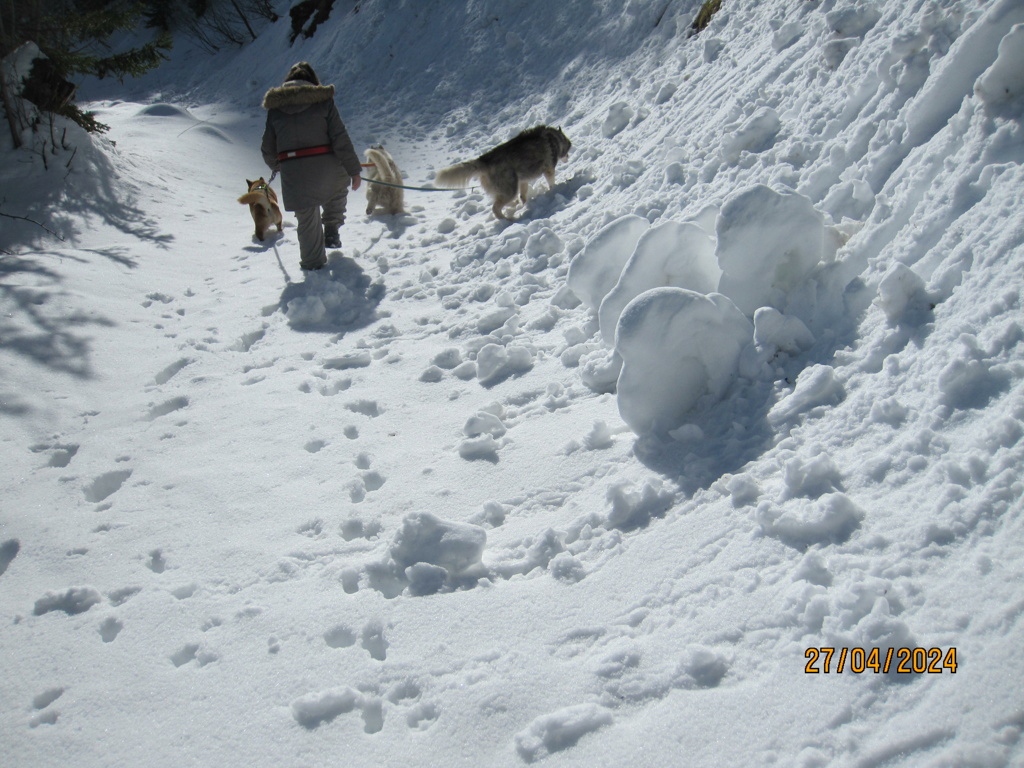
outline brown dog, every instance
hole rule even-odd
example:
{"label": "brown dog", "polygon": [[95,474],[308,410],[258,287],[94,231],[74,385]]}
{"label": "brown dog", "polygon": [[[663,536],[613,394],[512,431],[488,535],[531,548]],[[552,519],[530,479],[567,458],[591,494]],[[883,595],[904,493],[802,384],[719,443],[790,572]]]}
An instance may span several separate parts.
{"label": "brown dog", "polygon": [[239,203],[248,204],[255,226],[255,235],[261,242],[272,225],[276,225],[277,231],[281,233],[283,218],[274,189],[261,177],[256,181],[246,180],[249,192],[237,199]]}

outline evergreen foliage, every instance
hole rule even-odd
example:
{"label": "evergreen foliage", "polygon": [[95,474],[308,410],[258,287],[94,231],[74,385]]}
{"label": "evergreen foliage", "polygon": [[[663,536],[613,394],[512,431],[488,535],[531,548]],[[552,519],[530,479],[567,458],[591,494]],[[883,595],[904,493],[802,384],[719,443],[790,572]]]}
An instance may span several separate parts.
{"label": "evergreen foliage", "polygon": [[[27,42],[34,42],[49,59],[54,74],[62,80],[83,76],[124,78],[138,76],[155,67],[163,60],[172,43],[169,32],[162,31],[150,42],[124,50],[113,50],[110,40],[116,33],[137,29],[146,17],[146,13],[164,4],[157,0],[149,0],[148,5],[134,0],[0,0],[0,59]],[[92,113],[84,112],[69,100],[61,98],[56,104],[39,105],[45,109],[64,115],[91,132],[103,131],[107,127],[95,120]]]}
{"label": "evergreen foliage", "polygon": [[713,16],[721,9],[722,0],[705,0],[691,25],[691,36],[697,34],[705,29],[710,23]]}

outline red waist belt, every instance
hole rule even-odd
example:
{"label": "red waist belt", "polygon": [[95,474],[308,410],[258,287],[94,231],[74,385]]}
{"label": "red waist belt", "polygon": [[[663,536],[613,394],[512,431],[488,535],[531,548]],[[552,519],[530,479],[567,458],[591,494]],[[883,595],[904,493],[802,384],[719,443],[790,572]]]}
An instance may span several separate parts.
{"label": "red waist belt", "polygon": [[281,152],[277,155],[277,160],[280,161],[310,156],[328,154],[332,152],[332,148],[327,144],[322,146],[318,146],[300,149]]}

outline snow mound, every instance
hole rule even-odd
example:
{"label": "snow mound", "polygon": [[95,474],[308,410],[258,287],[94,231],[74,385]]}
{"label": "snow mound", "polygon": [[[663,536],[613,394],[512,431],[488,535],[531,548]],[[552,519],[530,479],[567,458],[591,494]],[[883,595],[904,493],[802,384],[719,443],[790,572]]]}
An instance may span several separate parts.
{"label": "snow mound", "polygon": [[670,221],[648,230],[641,235],[632,254],[621,271],[618,281],[600,304],[599,319],[603,338],[609,345],[613,344],[616,325],[621,314],[628,303],[645,291],[658,287],[671,286],[688,289],[702,293],[711,293],[717,289],[721,271],[716,261],[714,240],[699,226],[690,222],[682,223]]}
{"label": "snow mound", "polygon": [[723,205],[717,226],[718,247],[717,256],[722,275],[718,290],[729,298],[750,318],[759,307],[770,305],[784,312],[791,300],[789,295],[820,262],[825,254],[826,242],[824,217],[807,197],[794,192],[777,192],[764,185],[755,185],[728,198]]}
{"label": "snow mound", "polygon": [[573,292],[588,308],[597,310],[604,298],[617,283],[624,267],[635,249],[640,238],[650,227],[648,220],[636,215],[628,215],[617,219],[602,229],[570,264],[566,283]]}
{"label": "snow mound", "polygon": [[628,305],[619,320],[615,348],[623,362],[617,385],[619,413],[634,433],[665,432],[680,426],[685,415],[704,397],[717,401],[737,376],[740,353],[751,341],[753,332],[751,323],[728,298],[720,294],[704,295],[682,288],[657,288],[644,293]]}

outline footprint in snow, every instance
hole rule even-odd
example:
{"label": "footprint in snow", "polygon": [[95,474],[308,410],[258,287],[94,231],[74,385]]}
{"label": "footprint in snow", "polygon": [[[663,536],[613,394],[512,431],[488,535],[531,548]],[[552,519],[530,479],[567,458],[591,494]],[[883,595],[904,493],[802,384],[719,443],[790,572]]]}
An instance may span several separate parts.
{"label": "footprint in snow", "polygon": [[347,410],[367,416],[371,418],[377,418],[382,412],[376,400],[360,399],[360,400],[348,403],[345,406]]}
{"label": "footprint in snow", "polygon": [[63,591],[49,591],[42,597],[36,600],[34,608],[34,615],[39,616],[55,611],[62,611],[69,615],[75,615],[86,612],[95,605],[102,602],[102,597],[96,589],[90,586],[75,586]]}
{"label": "footprint in snow", "polygon": [[318,538],[323,535],[324,523],[323,519],[319,518],[315,518],[299,526],[296,530],[297,533],[312,538]]}
{"label": "footprint in snow", "polygon": [[112,606],[120,606],[142,591],[140,587],[125,587],[111,591],[107,596]]}
{"label": "footprint in snow", "polygon": [[79,445],[75,444],[61,444],[57,443],[51,444],[47,443],[33,446],[31,450],[36,453],[51,452],[47,466],[60,468],[67,467],[79,450]]}
{"label": "footprint in snow", "polygon": [[357,637],[355,631],[343,624],[339,624],[326,631],[323,635],[324,640],[327,645],[332,648],[346,648],[354,645]]}
{"label": "footprint in snow", "polygon": [[348,483],[347,487],[349,491],[350,498],[353,503],[360,503],[365,500],[367,493],[373,492],[380,489],[386,481],[386,477],[375,471],[365,471]]}
{"label": "footprint in snow", "polygon": [[166,383],[188,365],[193,361],[189,358],[182,358],[172,363],[155,375],[154,380],[154,384],[158,385],[162,385]]}
{"label": "footprint in snow", "polygon": [[189,399],[185,396],[175,397],[153,406],[149,410],[147,418],[151,421],[189,406]]}
{"label": "footprint in snow", "polygon": [[379,520],[373,520],[367,521],[360,517],[351,517],[342,522],[341,527],[341,535],[345,541],[351,541],[358,538],[369,540],[378,537],[383,527]]}
{"label": "footprint in snow", "polygon": [[249,352],[254,345],[265,337],[266,331],[266,327],[244,334],[240,338],[231,349],[235,351]]}
{"label": "footprint in snow", "polygon": [[200,667],[204,667],[213,662],[218,660],[218,656],[208,651],[202,651],[199,644],[191,643],[184,646],[170,656],[170,660],[177,669],[188,664],[193,661],[196,661]]}
{"label": "footprint in snow", "polygon": [[371,699],[365,702],[362,708],[362,715],[364,723],[364,732],[368,734],[374,734],[380,732],[383,728],[384,719],[383,704],[380,699]]}
{"label": "footprint in snow", "polygon": [[20,550],[20,542],[16,539],[10,539],[0,544],[0,577],[4,574],[19,552]]}
{"label": "footprint in snow", "polygon": [[142,307],[149,308],[156,302],[164,304],[169,304],[173,302],[175,298],[159,292],[153,292],[155,293],[148,294],[146,298],[142,303]]}
{"label": "footprint in snow", "polygon": [[354,502],[361,502],[365,497],[366,493],[373,492],[380,489],[385,484],[387,477],[378,472],[370,469],[371,465],[371,457],[365,453],[359,453],[354,462],[356,467],[363,471],[358,478],[350,483],[350,496]]}
{"label": "footprint in snow", "polygon": [[362,633],[362,647],[370,654],[371,658],[380,661],[386,660],[387,650],[389,644],[384,636],[384,626],[379,622],[371,622],[364,627]]}
{"label": "footprint in snow", "polygon": [[146,562],[146,567],[155,573],[159,574],[164,572],[167,567],[167,562],[160,549],[154,549],[149,554],[149,558]]}
{"label": "footprint in snow", "polygon": [[99,631],[101,638],[104,643],[109,643],[114,641],[123,628],[123,624],[114,617],[109,617],[100,624]]}
{"label": "footprint in snow", "polygon": [[60,713],[55,710],[47,708],[63,695],[65,689],[58,687],[49,689],[34,697],[33,702],[33,708],[37,710],[41,710],[30,719],[29,724],[30,728],[36,728],[41,725],[46,724],[51,725],[56,724]]}
{"label": "footprint in snow", "polygon": [[128,469],[108,472],[96,477],[84,490],[86,500],[95,503],[100,503],[118,491],[132,474],[132,470]]}

